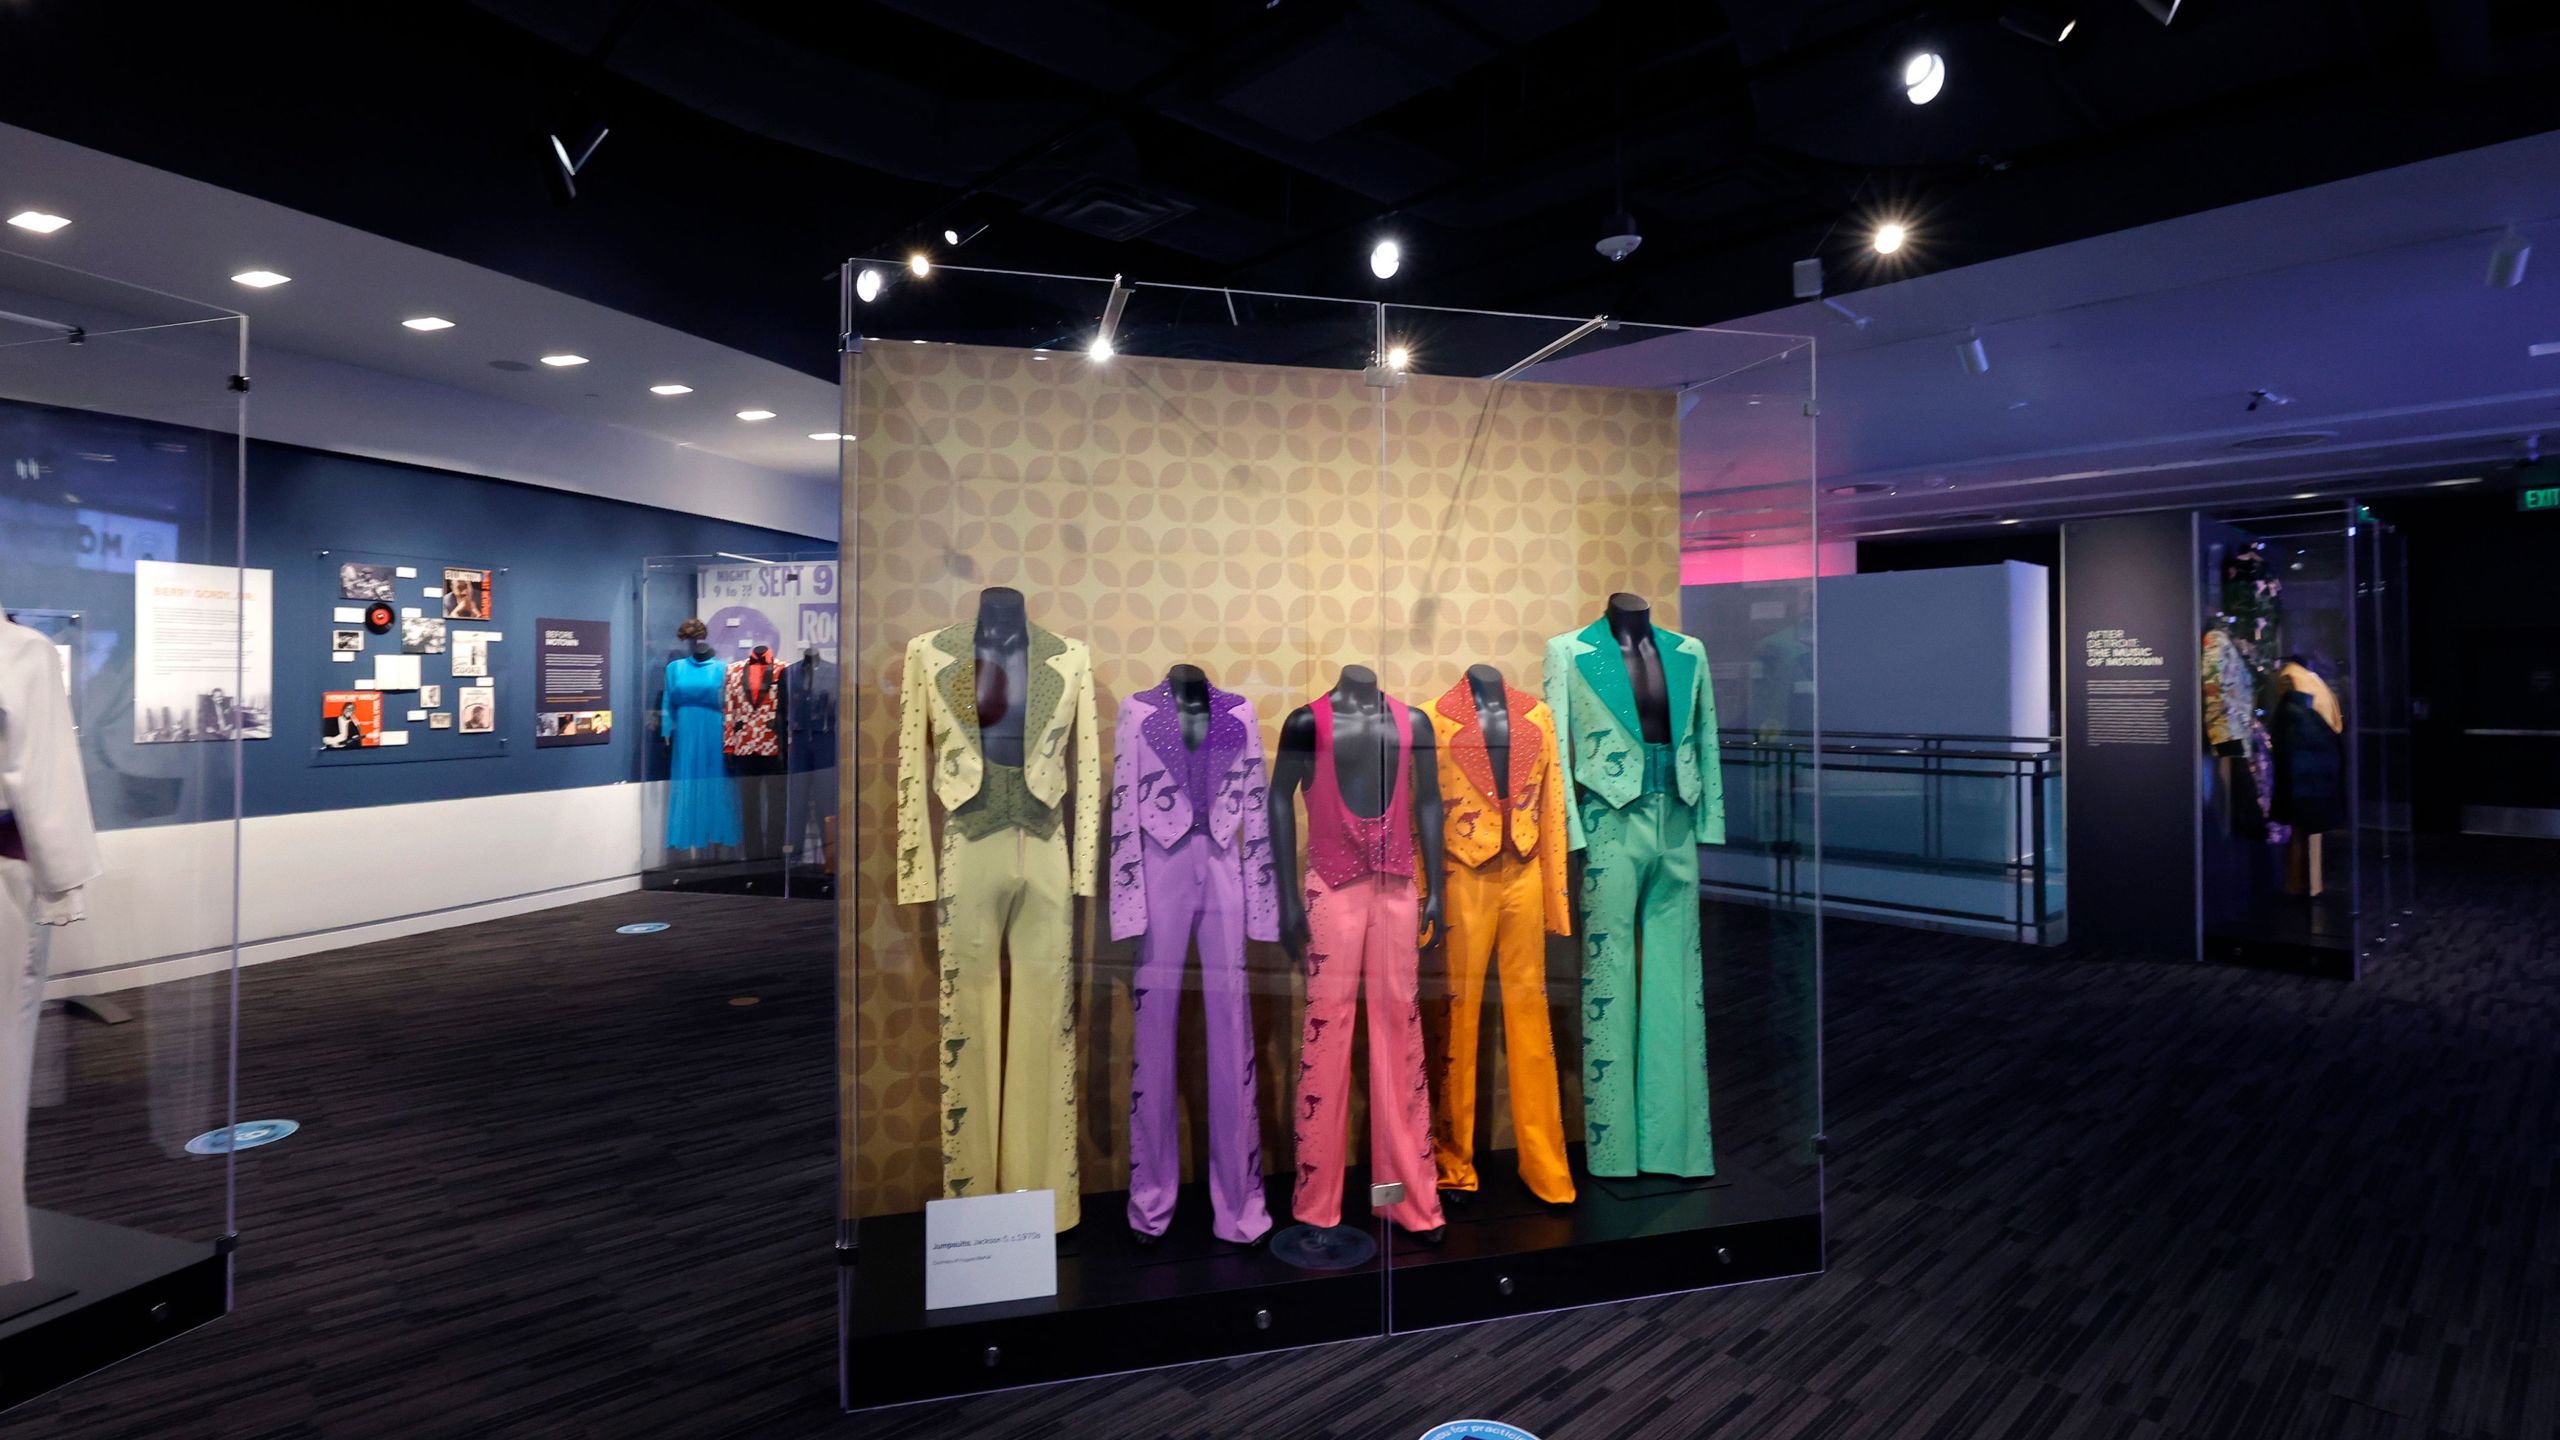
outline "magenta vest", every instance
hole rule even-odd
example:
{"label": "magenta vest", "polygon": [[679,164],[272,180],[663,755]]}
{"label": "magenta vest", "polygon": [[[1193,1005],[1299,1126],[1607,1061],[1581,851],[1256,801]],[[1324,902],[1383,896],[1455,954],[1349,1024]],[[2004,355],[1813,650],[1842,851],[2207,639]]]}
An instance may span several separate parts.
{"label": "magenta vest", "polygon": [[1317,731],[1315,778],[1306,793],[1309,866],[1331,886],[1338,888],[1375,872],[1411,878],[1414,873],[1414,843],[1410,804],[1411,724],[1408,706],[1388,695],[1383,697],[1397,737],[1396,763],[1390,775],[1388,811],[1377,817],[1359,817],[1346,804],[1337,785],[1332,697],[1328,693],[1311,706]]}

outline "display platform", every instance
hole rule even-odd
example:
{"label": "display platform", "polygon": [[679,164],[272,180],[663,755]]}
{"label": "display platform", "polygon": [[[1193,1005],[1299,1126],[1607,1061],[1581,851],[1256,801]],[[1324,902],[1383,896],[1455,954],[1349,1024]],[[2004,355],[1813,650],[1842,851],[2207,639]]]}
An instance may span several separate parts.
{"label": "display platform", "polygon": [[2358,919],[2347,896],[2334,893],[2320,896],[2284,896],[2265,901],[2253,915],[2208,926],[2203,940],[2205,959],[2216,962],[2331,979],[2355,979],[2357,972]]}
{"label": "display platform", "polygon": [[642,890],[820,899],[832,899],[836,890],[832,873],[818,866],[787,866],[766,860],[654,867],[641,872]]}
{"label": "display platform", "polygon": [[28,1212],[41,1284],[60,1287],[61,1295],[0,1321],[0,1410],[14,1406],[76,1378],[117,1362],[225,1314],[229,1307],[229,1259],[216,1244],[186,1241],[37,1208]]}

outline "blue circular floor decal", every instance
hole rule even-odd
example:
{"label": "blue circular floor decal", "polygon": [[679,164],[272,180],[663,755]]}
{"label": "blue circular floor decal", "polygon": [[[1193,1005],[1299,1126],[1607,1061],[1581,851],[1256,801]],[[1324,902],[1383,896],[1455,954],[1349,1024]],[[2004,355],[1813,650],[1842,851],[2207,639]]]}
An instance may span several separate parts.
{"label": "blue circular floor decal", "polygon": [[616,933],[624,935],[641,935],[658,933],[670,929],[670,924],[666,922],[649,921],[623,925],[617,928]]}
{"label": "blue circular floor decal", "polygon": [[188,1152],[200,1155],[217,1155],[267,1145],[291,1136],[299,1130],[299,1122],[289,1119],[269,1119],[242,1123],[236,1126],[207,1132],[189,1141],[185,1147]]}
{"label": "blue circular floor decal", "polygon": [[1539,1440],[1536,1436],[1515,1426],[1487,1420],[1461,1420],[1436,1426],[1424,1434],[1421,1440]]}

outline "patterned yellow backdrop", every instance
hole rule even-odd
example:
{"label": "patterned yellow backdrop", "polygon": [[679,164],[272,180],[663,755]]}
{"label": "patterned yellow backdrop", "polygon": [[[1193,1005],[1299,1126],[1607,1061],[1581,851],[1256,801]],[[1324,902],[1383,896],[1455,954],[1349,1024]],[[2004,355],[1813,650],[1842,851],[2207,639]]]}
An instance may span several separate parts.
{"label": "patterned yellow backdrop", "polygon": [[[1187,660],[1253,703],[1270,746],[1287,711],[1325,690],[1343,663],[1367,663],[1407,703],[1430,704],[1473,662],[1498,665],[1517,688],[1536,691],[1544,639],[1589,621],[1612,590],[1657,596],[1666,623],[1677,613],[1678,445],[1671,396],[1661,392],[1415,376],[1381,391],[1354,372],[889,343],[850,361],[844,527],[858,562],[843,703],[853,722],[843,799],[840,1099],[847,1214],[908,1212],[940,1192],[932,909],[896,905],[891,864],[899,658],[908,637],[973,616],[979,588],[1010,584],[1026,593],[1035,623],[1092,644],[1108,753],[1117,701]],[[1089,1190],[1125,1188],[1130,944],[1110,941],[1098,900],[1079,917],[1082,1170]],[[1286,1169],[1300,986],[1279,948],[1254,944],[1250,953],[1267,1165]],[[1572,950],[1559,944],[1549,961],[1570,1126],[1579,1127]],[[1203,1135],[1196,994],[1185,996],[1185,1176],[1195,1178]],[[1496,1091],[1481,1111],[1505,1145],[1499,1028],[1490,1014],[1481,1048]]]}

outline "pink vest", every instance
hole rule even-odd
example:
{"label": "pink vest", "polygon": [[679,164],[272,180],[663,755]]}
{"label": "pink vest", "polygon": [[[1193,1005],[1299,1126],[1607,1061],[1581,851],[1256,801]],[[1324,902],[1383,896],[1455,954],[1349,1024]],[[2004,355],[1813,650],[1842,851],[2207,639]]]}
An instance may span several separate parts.
{"label": "pink vest", "polygon": [[1343,798],[1337,783],[1332,697],[1328,693],[1312,706],[1317,732],[1315,778],[1306,793],[1309,866],[1330,885],[1339,888],[1373,872],[1408,877],[1414,875],[1414,844],[1410,805],[1411,726],[1408,706],[1390,696],[1382,696],[1397,737],[1397,755],[1389,780],[1389,805],[1386,813],[1372,818],[1355,815]]}

